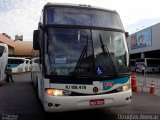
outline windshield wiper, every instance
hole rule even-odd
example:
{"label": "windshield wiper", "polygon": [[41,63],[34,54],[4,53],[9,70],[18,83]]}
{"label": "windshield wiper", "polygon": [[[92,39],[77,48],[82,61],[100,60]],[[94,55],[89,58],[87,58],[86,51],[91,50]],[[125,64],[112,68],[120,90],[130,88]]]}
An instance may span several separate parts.
{"label": "windshield wiper", "polygon": [[88,43],[88,35],[87,38],[87,43],[85,47],[84,45],[84,47],[79,58],[76,66],[73,74],[76,75],[77,75],[77,74],[79,71],[80,67],[82,63],[82,59],[83,61],[85,54],[87,58]]}
{"label": "windshield wiper", "polygon": [[108,57],[111,64],[114,72],[117,77],[118,75],[118,74],[114,63],[112,59],[107,46],[103,44],[103,43],[100,33],[99,35],[100,41],[102,50],[105,57],[107,60],[107,56]]}

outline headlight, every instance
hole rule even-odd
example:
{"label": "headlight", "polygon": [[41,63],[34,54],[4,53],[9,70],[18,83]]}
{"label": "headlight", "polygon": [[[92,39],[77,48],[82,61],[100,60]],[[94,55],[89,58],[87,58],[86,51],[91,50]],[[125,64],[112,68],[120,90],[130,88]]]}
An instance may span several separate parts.
{"label": "headlight", "polygon": [[55,96],[68,96],[72,93],[69,91],[56,89],[49,88],[45,89],[45,90],[48,95]]}
{"label": "headlight", "polygon": [[116,90],[120,92],[130,90],[131,89],[131,85],[129,84],[125,85],[124,85],[116,89]]}

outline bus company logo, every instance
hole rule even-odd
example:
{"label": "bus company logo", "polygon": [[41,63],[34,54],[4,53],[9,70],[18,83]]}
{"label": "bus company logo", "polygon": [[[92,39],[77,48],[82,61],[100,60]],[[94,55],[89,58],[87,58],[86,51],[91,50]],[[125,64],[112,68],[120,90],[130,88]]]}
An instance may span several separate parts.
{"label": "bus company logo", "polygon": [[112,82],[105,82],[103,83],[104,87],[112,87],[114,83]]}
{"label": "bus company logo", "polygon": [[93,90],[94,93],[97,93],[99,89],[97,88],[99,87],[94,87]]}

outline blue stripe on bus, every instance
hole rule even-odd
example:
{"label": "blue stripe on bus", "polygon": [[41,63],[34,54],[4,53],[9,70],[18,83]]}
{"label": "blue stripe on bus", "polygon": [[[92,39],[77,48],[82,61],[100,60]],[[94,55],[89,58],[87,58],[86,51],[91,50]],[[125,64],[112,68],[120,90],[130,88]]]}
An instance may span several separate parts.
{"label": "blue stripe on bus", "polygon": [[107,90],[111,89],[114,85],[118,84],[122,84],[126,83],[129,79],[129,77],[122,77],[124,78],[119,78],[111,80],[106,80],[102,82],[103,86],[103,90]]}
{"label": "blue stripe on bus", "polygon": [[7,64],[10,65],[11,68],[17,67],[19,64]]}
{"label": "blue stripe on bus", "polygon": [[67,84],[81,84],[92,85],[93,83],[93,81],[97,81],[102,82],[103,86],[103,90],[104,88],[105,90],[110,88],[110,86],[105,86],[110,83],[111,83],[115,85],[116,84],[122,84],[126,83],[129,79],[129,77],[123,77],[119,78],[106,80],[100,80],[96,79],[98,80],[87,79],[85,80],[81,79],[77,79],[73,80],[75,79],[70,80],[58,79],[56,80],[50,79],[51,84],[52,83]]}

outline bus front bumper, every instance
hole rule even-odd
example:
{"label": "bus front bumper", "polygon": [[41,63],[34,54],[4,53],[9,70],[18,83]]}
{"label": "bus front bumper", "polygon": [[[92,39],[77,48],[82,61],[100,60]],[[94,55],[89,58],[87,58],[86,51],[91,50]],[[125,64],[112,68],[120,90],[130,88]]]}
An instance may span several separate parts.
{"label": "bus front bumper", "polygon": [[[100,108],[109,107],[122,106],[127,105],[131,103],[132,96],[132,92],[131,90],[127,90],[129,91],[115,93],[109,94],[85,96],[50,96],[46,95],[44,98],[44,103],[43,105],[46,112],[56,112],[71,111],[76,110],[91,109]],[[93,105],[92,103],[93,101]]]}

